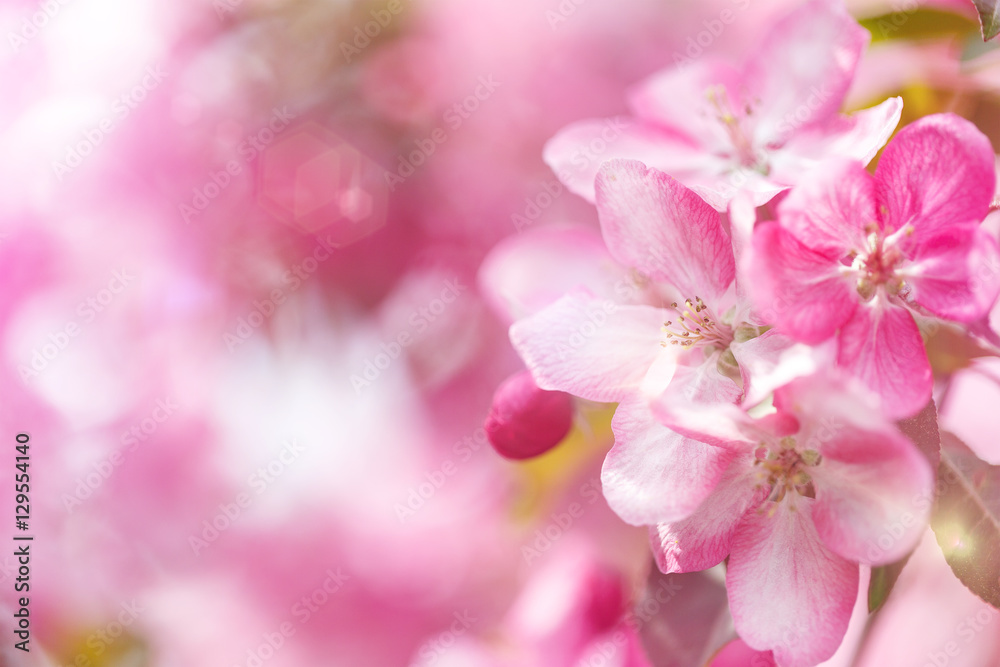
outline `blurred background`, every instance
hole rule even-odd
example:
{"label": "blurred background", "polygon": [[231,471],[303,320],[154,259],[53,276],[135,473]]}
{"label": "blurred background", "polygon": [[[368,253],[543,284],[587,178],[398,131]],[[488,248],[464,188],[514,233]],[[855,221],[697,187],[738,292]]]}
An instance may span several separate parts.
{"label": "blurred background", "polygon": [[[8,0],[0,8],[0,390],[4,520],[14,534],[14,436],[31,435],[31,652],[14,651],[10,609],[17,606],[14,548],[0,550],[1,665],[86,667],[153,666],[660,665],[701,667],[732,636],[721,573],[662,576],[651,561],[645,531],[621,523],[601,498],[599,467],[611,443],[609,406],[579,405],[565,442],[528,464],[506,461],[490,447],[483,426],[496,387],[522,368],[506,337],[510,314],[479,272],[484,258],[549,225],[597,226],[594,208],[562,188],[541,158],[544,141],[571,121],[626,113],[625,90],[657,70],[707,53],[742,59],[775,17],[798,3],[780,0],[139,0]],[[954,110],[1000,140],[1000,55],[981,38],[972,2],[851,0],[849,9],[874,36],[847,105],[851,111],[902,94],[905,123],[932,112]],[[833,664],[918,665],[936,645],[933,627],[954,627],[985,607],[952,578],[935,548],[921,548],[878,625],[859,619]],[[977,633],[950,664],[989,665],[1000,652],[995,631]]]}

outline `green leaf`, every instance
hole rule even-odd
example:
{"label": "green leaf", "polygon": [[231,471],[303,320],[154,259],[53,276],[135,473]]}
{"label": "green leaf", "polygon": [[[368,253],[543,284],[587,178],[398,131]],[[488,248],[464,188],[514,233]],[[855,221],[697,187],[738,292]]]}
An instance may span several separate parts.
{"label": "green leaf", "polygon": [[938,469],[938,497],[932,512],[931,524],[938,542],[950,567],[967,588],[991,605],[1000,608],[1000,466],[992,466],[982,461],[959,439],[951,433],[942,432],[941,462]]}
{"label": "green leaf", "polygon": [[863,19],[859,23],[871,33],[873,43],[892,40],[916,40],[960,37],[974,33],[976,26],[975,21],[954,13],[930,8],[912,8]]}
{"label": "green leaf", "polygon": [[910,554],[897,562],[882,566],[872,568],[868,594],[868,605],[869,613],[873,613],[880,609],[888,597],[910,556]]}
{"label": "green leaf", "polygon": [[979,13],[984,41],[990,40],[1000,34],[1000,2],[997,0],[973,0],[973,3],[976,7]]}

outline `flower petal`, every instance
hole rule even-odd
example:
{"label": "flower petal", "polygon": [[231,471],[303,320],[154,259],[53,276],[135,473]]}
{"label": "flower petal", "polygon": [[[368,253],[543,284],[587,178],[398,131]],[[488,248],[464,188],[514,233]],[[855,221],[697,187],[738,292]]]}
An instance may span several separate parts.
{"label": "flower petal", "polygon": [[748,645],[758,650],[773,650],[777,663],[785,667],[812,667],[834,655],[844,637],[858,593],[859,567],[830,551],[819,537],[813,524],[811,503],[801,497],[794,507],[788,499],[749,513],[734,533],[726,580],[735,629]]}
{"label": "flower petal", "polygon": [[659,568],[665,573],[692,572],[710,568],[721,562],[730,552],[733,536],[745,514],[753,511],[766,498],[767,490],[755,488],[749,455],[734,457],[714,490],[689,517],[680,521],[653,526],[650,530],[652,548]]}
{"label": "flower petal", "polygon": [[754,232],[752,251],[748,254],[747,272],[751,279],[748,284],[756,306],[755,315],[766,321],[775,322],[779,328],[797,340],[812,344],[818,343],[828,338],[852,316],[859,298],[850,281],[841,275],[839,262],[806,246],[775,222],[759,224]]}
{"label": "flower petal", "polygon": [[786,384],[795,378],[817,372],[819,361],[815,348],[796,343],[791,339],[774,328],[759,336],[745,341],[734,342],[730,347],[739,366],[743,382],[744,396],[742,402],[744,406],[753,406],[758,404],[776,389]]}
{"label": "flower petal", "polygon": [[662,393],[651,401],[650,407],[657,420],[672,430],[699,441],[736,451],[743,451],[743,445],[753,440],[744,433],[745,428],[751,428],[751,419],[735,405],[741,393],[740,388],[731,380],[719,373],[717,353],[700,365],[677,365],[671,383]]}
{"label": "flower petal", "polygon": [[840,115],[823,125],[807,129],[795,135],[780,149],[773,153],[770,162],[772,176],[783,182],[796,182],[800,175],[809,171],[820,163],[832,157],[838,157],[857,160],[867,165],[890,138],[900,119],[903,104],[900,97],[892,97],[876,106],[847,115]]}
{"label": "flower petal", "polygon": [[546,143],[542,154],[546,163],[569,190],[591,202],[595,200],[594,180],[601,166],[606,160],[618,158],[635,159],[670,173],[688,172],[706,159],[690,139],[677,132],[624,117],[579,121],[564,128]]}
{"label": "flower petal", "polygon": [[545,226],[507,237],[493,248],[484,260],[479,271],[478,281],[481,291],[496,313],[509,323],[537,312],[567,293],[580,289],[587,289],[598,297],[617,298],[614,287],[621,280],[629,277],[629,271],[617,264],[608,252],[601,235],[591,228]]}
{"label": "flower petal", "polygon": [[762,145],[781,142],[798,130],[830,120],[839,110],[851,82],[862,52],[870,39],[869,34],[848,14],[841,0],[811,0],[775,23],[746,67],[746,85],[755,99],[761,100],[755,112],[757,140]]}
{"label": "flower petal", "polygon": [[742,110],[745,105],[738,92],[742,89],[739,71],[723,60],[705,56],[686,65],[664,69],[642,82],[629,92],[629,105],[635,114],[646,122],[685,133],[706,152],[723,152],[733,147],[721,118],[723,113]]}
{"label": "flower petal", "polygon": [[605,240],[612,255],[621,263],[638,268],[655,280],[672,284],[687,298],[702,297],[711,304],[727,291],[735,276],[735,263],[731,240],[722,227],[720,214],[690,190],[671,177],[638,161],[614,160],[603,165],[596,179],[597,205]]}
{"label": "flower petal", "polygon": [[992,308],[1000,291],[1000,250],[995,239],[980,227],[959,227],[946,230],[934,237],[933,241],[922,246],[922,256],[901,271],[913,291],[909,298],[940,317],[962,322],[972,322],[986,315]]}
{"label": "flower petal", "polygon": [[853,316],[842,328],[838,342],[837,363],[881,397],[883,410],[890,416],[898,419],[913,415],[925,406],[930,399],[933,381],[930,366],[919,331],[910,313],[903,308],[875,298],[871,303],[859,305]]}
{"label": "flower petal", "polygon": [[589,400],[608,402],[619,401],[640,386],[645,375],[658,356],[666,351],[661,346],[661,328],[666,319],[666,311],[646,306],[622,306],[606,300],[599,300],[574,294],[567,295],[533,316],[516,322],[510,329],[510,339],[541,389],[564,391]]}
{"label": "flower petal", "polygon": [[[912,442],[893,429],[874,431],[860,429],[849,423],[831,421],[806,441],[815,441],[823,458],[821,463],[810,471],[816,491],[813,516],[819,536],[830,549],[846,559],[871,565],[882,565],[898,561],[915,548],[926,526],[934,488],[933,474],[929,463]],[[825,441],[817,436],[828,435]]]}
{"label": "flower petal", "polygon": [[988,212],[995,186],[994,154],[989,140],[970,122],[952,114],[936,114],[922,118],[902,129],[884,151],[879,161],[875,175],[884,226],[890,233],[912,224],[914,232],[901,239],[904,250],[909,252],[948,227],[981,222]]}
{"label": "flower petal", "polygon": [[705,164],[703,169],[694,173],[670,172],[714,208],[719,211],[726,211],[728,206],[738,194],[745,193],[749,196],[754,206],[761,206],[767,203],[780,193],[788,189],[791,182],[779,182],[770,176],[765,176],[753,168],[734,166],[731,161],[716,160]]}
{"label": "flower petal", "polygon": [[717,485],[733,455],[723,450],[682,436],[657,423],[643,397],[635,396],[626,399],[619,405],[612,422],[616,442],[605,459],[601,477],[604,495],[610,507],[626,522],[635,525],[648,525],[678,520],[689,516]]}
{"label": "flower petal", "polygon": [[876,219],[875,182],[860,162],[846,159],[831,159],[820,169],[814,170],[795,187],[778,207],[778,218],[781,226],[803,244],[812,250],[838,260],[852,250],[861,251],[867,247],[865,226]]}
{"label": "flower petal", "polygon": [[822,456],[819,464],[808,469],[816,492],[813,514],[818,533],[832,551],[854,562],[879,565],[897,561],[915,547],[925,527],[934,494],[934,474],[927,456],[886,417],[867,393],[852,386],[846,378],[821,373],[797,379],[776,392],[775,405],[795,413],[801,426],[795,440],[800,448],[815,451]]}
{"label": "flower petal", "polygon": [[737,638],[728,643],[717,653],[713,657],[706,667],[779,667],[774,661],[771,651],[760,652],[750,648],[742,639]]}

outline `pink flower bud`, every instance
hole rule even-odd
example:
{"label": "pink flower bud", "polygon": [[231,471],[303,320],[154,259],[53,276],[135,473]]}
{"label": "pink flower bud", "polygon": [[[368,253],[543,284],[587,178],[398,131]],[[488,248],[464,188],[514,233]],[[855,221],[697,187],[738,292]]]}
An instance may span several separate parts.
{"label": "pink flower bud", "polygon": [[572,426],[573,408],[571,395],[563,392],[542,390],[538,387],[528,371],[523,371],[512,376],[501,384],[494,395],[492,407],[485,423],[485,429],[490,441],[499,454],[509,459],[526,459],[541,455],[559,443],[567,434]]}

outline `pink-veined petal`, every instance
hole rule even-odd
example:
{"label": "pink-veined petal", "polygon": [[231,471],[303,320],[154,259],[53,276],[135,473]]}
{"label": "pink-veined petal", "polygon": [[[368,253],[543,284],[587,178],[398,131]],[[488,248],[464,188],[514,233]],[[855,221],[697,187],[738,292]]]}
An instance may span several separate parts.
{"label": "pink-veined petal", "polygon": [[980,319],[991,310],[1000,291],[1000,250],[995,239],[980,227],[956,227],[944,231],[922,246],[924,254],[913,263],[901,270],[912,290],[909,298],[940,317],[962,322],[970,322]]}
{"label": "pink-veined petal", "polygon": [[816,491],[813,517],[818,533],[828,548],[846,559],[871,565],[884,565],[899,560],[914,548],[925,528],[933,495],[933,474],[928,461],[912,442],[893,429],[886,428],[879,431],[863,430],[842,421],[831,420],[814,431],[807,442],[815,442],[822,457],[821,463],[810,471]]}
{"label": "pink-veined petal", "polygon": [[948,227],[981,222],[988,212],[995,186],[995,170],[994,155],[990,142],[971,122],[948,113],[927,116],[903,128],[885,149],[879,161],[875,175],[884,228],[890,233],[912,224],[912,233],[904,235],[900,242],[909,256],[923,254],[915,249]]}
{"label": "pink-veined petal", "polygon": [[541,389],[564,391],[589,400],[608,402],[618,401],[639,388],[651,365],[664,350],[660,345],[662,327],[667,318],[664,310],[646,306],[622,306],[606,300],[600,300],[574,294],[566,296],[534,315],[516,322],[510,329],[510,339]]}
{"label": "pink-veined petal", "polygon": [[734,403],[740,396],[740,389],[732,380],[719,373],[717,354],[709,357],[706,362],[696,365],[680,365],[676,367],[671,383],[662,393],[650,402],[650,408],[658,421],[672,430],[702,442],[740,452],[753,438],[747,434],[747,429],[752,429],[752,420]]}
{"label": "pink-veined petal", "polygon": [[651,543],[658,567],[666,573],[699,571],[717,565],[729,554],[734,534],[745,514],[754,512],[767,495],[767,490],[755,488],[749,451],[732,460],[715,489],[689,517],[680,521],[652,526],[650,530]]}
{"label": "pink-veined petal", "polygon": [[655,280],[672,284],[687,298],[699,296],[711,304],[727,291],[735,276],[735,263],[731,240],[722,227],[720,214],[690,190],[671,177],[638,161],[614,160],[603,164],[596,181],[597,205],[605,240],[612,255],[625,265],[636,267]]}
{"label": "pink-veined petal", "polygon": [[837,363],[881,397],[883,409],[887,415],[899,419],[915,414],[930,401],[933,380],[930,366],[918,328],[911,314],[905,309],[878,298],[869,303],[859,305],[851,319],[844,326],[839,335]]}
{"label": "pink-veined petal", "polygon": [[736,630],[748,645],[758,650],[772,650],[778,663],[784,667],[812,667],[833,656],[845,635],[858,592],[859,566],[830,551],[820,538],[813,523],[811,502],[798,497],[794,505],[787,499],[748,513],[733,537],[726,579],[732,613]]}
{"label": "pink-veined petal", "polygon": [[667,172],[676,174],[695,169],[708,158],[689,139],[673,131],[624,117],[578,121],[562,129],[546,143],[543,152],[544,160],[561,181],[569,190],[591,202],[595,200],[595,177],[604,161],[618,158],[635,159]]}
{"label": "pink-veined petal", "polygon": [[781,226],[803,244],[812,250],[838,260],[852,250],[860,251],[867,247],[865,226],[876,219],[875,182],[860,162],[844,159],[834,159],[824,163],[822,168],[813,171],[799,183],[781,203],[778,210],[778,218]]}
{"label": "pink-veined petal", "polygon": [[752,249],[748,259],[749,287],[756,306],[755,315],[775,324],[795,339],[815,345],[831,336],[852,316],[859,298],[849,279],[840,273],[841,265],[837,260],[805,246],[776,222],[758,224],[754,233]]}
{"label": "pink-veined petal", "polygon": [[839,111],[862,53],[871,36],[847,12],[841,0],[810,0],[773,25],[746,68],[746,85],[758,104],[755,110],[757,138],[761,144],[781,143],[798,130],[830,120]]}
{"label": "pink-veined petal", "polygon": [[616,442],[605,458],[601,477],[603,492],[610,507],[626,522],[635,525],[648,525],[678,520],[689,516],[717,485],[733,455],[719,448],[687,438],[668,429],[656,421],[643,397],[635,396],[626,399],[619,405],[612,422]]}

